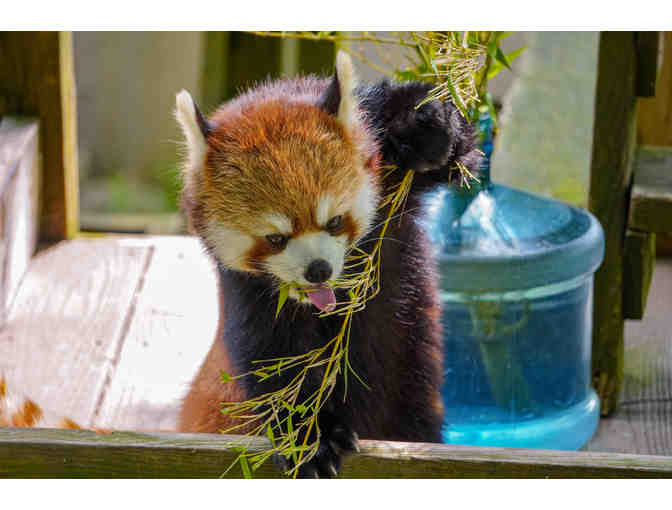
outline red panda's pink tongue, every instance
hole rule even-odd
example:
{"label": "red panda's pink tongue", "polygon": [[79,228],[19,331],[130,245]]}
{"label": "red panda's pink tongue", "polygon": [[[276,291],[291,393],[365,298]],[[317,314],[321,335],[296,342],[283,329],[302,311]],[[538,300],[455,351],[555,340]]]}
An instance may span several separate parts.
{"label": "red panda's pink tongue", "polygon": [[332,289],[327,286],[319,286],[321,287],[316,287],[307,291],[307,294],[311,302],[321,311],[328,312],[332,311],[335,307],[336,303],[335,295]]}

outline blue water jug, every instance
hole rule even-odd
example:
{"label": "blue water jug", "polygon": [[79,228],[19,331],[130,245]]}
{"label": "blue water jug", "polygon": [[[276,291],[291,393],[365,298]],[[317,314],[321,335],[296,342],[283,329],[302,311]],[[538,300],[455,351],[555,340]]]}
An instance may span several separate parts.
{"label": "blue water jug", "polygon": [[432,242],[438,262],[445,350],[443,397],[445,412],[443,438],[446,443],[470,445],[575,450],[585,444],[595,432],[599,418],[599,400],[591,385],[590,370],[591,360],[593,275],[604,256],[604,234],[599,222],[586,210],[490,182],[487,167],[478,183],[473,181],[470,187],[444,187],[427,196],[427,214],[421,221]]}

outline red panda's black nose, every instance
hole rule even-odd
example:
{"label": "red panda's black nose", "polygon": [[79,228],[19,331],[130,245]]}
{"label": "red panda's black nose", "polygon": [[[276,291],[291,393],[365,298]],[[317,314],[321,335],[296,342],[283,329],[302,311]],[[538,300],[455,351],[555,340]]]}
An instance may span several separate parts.
{"label": "red panda's black nose", "polygon": [[309,264],[304,276],[309,282],[317,284],[327,281],[332,276],[332,267],[325,259],[316,259]]}

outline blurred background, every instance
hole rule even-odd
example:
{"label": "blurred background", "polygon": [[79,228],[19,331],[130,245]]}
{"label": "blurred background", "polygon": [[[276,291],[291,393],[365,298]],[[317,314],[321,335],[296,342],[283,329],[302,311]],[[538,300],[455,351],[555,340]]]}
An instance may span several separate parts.
{"label": "blurred background", "polygon": [[[183,232],[184,226],[178,211],[179,170],[181,135],[173,116],[175,92],[187,88],[206,112],[256,81],[271,77],[309,73],[330,74],[335,53],[334,43],[258,36],[241,32],[75,32],[74,37],[75,68],[77,87],[78,127],[82,230],[172,234]],[[501,72],[487,84],[500,114],[500,130],[495,145],[492,172],[494,180],[585,206],[587,197],[597,61],[598,32],[519,32],[504,40],[503,49],[507,52],[526,45],[526,49],[512,64],[512,69]],[[383,60],[394,59],[395,47],[381,48],[369,43],[358,43],[358,49],[374,66],[355,60],[361,80],[378,80],[385,76],[374,67]],[[395,55],[403,65],[403,54]]]}

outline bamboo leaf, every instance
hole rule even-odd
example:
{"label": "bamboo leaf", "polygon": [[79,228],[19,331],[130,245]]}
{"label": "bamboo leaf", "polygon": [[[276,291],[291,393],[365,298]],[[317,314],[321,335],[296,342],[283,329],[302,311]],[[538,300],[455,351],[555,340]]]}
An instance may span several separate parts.
{"label": "bamboo leaf", "polygon": [[271,425],[270,426],[270,422],[267,426],[266,432],[266,436],[269,440],[274,448],[276,447],[274,434],[273,433]]}
{"label": "bamboo leaf", "polygon": [[493,124],[493,130],[496,132],[498,128],[498,123],[496,110],[490,93],[486,93],[485,98],[489,114],[492,120]]}
{"label": "bamboo leaf", "polygon": [[[490,79],[497,75],[503,68],[504,70],[504,65],[497,61],[492,63],[487,75],[488,79]],[[527,45],[517,49],[506,54],[506,58],[509,63],[511,63],[522,54],[525,49],[527,49]]]}
{"label": "bamboo leaf", "polygon": [[248,479],[252,479],[253,478],[247,458],[243,455],[241,453],[240,458],[240,463],[244,478]]}
{"label": "bamboo leaf", "polygon": [[488,43],[487,48],[487,52],[490,57],[494,60],[496,60],[497,50],[497,43],[493,40]]}
{"label": "bamboo leaf", "polygon": [[506,68],[510,70],[511,69],[510,64],[506,56],[502,51],[501,48],[497,47],[496,56],[497,61],[503,64]]}
{"label": "bamboo leaf", "polygon": [[280,288],[279,292],[277,308],[275,317],[277,318],[289,295],[290,290],[289,285],[283,284]]}
{"label": "bamboo leaf", "polygon": [[488,45],[488,55],[494,60],[509,69],[511,68],[508,61],[501,49],[493,39]]}
{"label": "bamboo leaf", "polygon": [[226,372],[222,370],[220,370],[220,378],[222,383],[227,383],[231,381],[232,381],[232,377]]}
{"label": "bamboo leaf", "polygon": [[495,40],[497,43],[515,33],[516,32],[508,31],[502,31],[500,32],[496,32]]}

